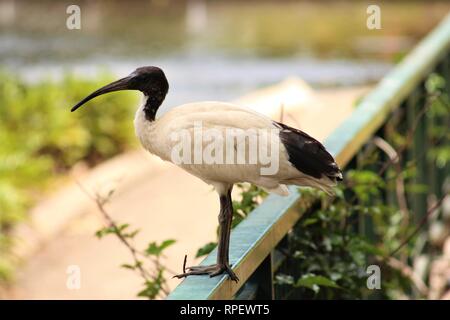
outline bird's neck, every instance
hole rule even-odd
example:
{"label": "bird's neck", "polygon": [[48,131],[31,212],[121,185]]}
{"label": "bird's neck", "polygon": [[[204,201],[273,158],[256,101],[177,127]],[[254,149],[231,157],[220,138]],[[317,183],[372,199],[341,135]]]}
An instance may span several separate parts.
{"label": "bird's neck", "polygon": [[159,108],[162,103],[162,100],[158,99],[153,98],[155,97],[150,97],[146,95],[144,95],[143,107],[143,111],[145,115],[146,120],[150,121],[151,122],[155,120],[156,114]]}
{"label": "bird's neck", "polygon": [[144,100],[136,112],[134,122],[135,132],[141,143],[145,149],[153,153],[153,148],[154,143],[156,143],[158,139],[155,138],[155,129],[158,123],[158,120],[155,120],[154,115],[149,115],[149,111],[145,110],[146,105],[146,101],[144,96]]}

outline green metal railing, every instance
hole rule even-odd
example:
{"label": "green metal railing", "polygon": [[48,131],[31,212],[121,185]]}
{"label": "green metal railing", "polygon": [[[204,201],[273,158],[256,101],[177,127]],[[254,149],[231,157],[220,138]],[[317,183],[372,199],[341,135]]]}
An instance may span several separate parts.
{"label": "green metal railing", "polygon": [[[226,276],[211,278],[204,276],[188,277],[169,295],[168,299],[251,299],[255,298],[274,299],[273,275],[284,259],[277,249],[283,247],[287,234],[301,217],[300,210],[301,196],[293,186],[289,197],[271,195],[231,232],[230,260],[234,270],[240,279],[238,283],[229,280]],[[447,89],[450,93],[450,14],[400,63],[380,82],[372,92],[361,101],[353,113],[325,141],[325,145],[343,169],[346,167],[375,134],[383,131],[385,122],[394,111],[404,108],[406,115],[406,122],[410,127],[417,117],[418,107],[421,103],[421,95],[424,91],[424,79],[434,71],[446,79]],[[424,154],[418,155],[413,147],[409,156],[416,158],[418,170],[417,181],[421,183],[428,183],[432,180],[441,180],[448,176],[448,166],[440,169],[428,168]],[[415,146],[426,147],[425,138],[427,122],[422,120],[416,128],[413,139]],[[416,212],[426,213],[427,205],[425,195],[420,195],[414,198],[413,207]],[[204,265],[215,263],[216,254],[215,250],[201,263]],[[436,193],[443,193],[438,189]],[[448,118],[443,120],[448,122]]]}

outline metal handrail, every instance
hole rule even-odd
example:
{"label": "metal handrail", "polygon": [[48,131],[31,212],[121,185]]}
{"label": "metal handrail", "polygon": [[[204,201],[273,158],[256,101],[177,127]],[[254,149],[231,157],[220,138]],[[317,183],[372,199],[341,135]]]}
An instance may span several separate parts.
{"label": "metal handrail", "polygon": [[[168,299],[232,299],[250,277],[254,276],[256,270],[267,264],[266,275],[269,279],[262,277],[260,281],[271,281],[272,274],[275,268],[273,250],[301,217],[298,207],[301,196],[295,187],[290,187],[291,194],[287,197],[271,195],[231,232],[230,260],[234,270],[240,279],[238,283],[229,280],[226,276],[211,278],[204,276],[188,277],[169,295]],[[450,54],[450,13],[411,53],[388,74],[379,83],[358,105],[354,112],[325,140],[324,144],[343,169],[347,164],[382,125],[390,113],[402,103],[436,66],[445,56]],[[215,263],[216,249],[203,260],[202,265]]]}

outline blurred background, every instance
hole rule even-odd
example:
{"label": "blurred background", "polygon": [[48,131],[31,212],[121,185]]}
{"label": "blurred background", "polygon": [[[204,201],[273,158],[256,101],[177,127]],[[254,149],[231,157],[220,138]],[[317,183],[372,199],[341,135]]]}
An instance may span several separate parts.
{"label": "blurred background", "polygon": [[277,82],[289,75],[298,75],[314,86],[349,85],[376,81],[445,15],[449,7],[447,1],[382,1],[382,30],[369,30],[366,25],[368,3],[363,1],[182,1],[157,0],[124,2],[118,1],[80,1],[82,20],[81,30],[67,30],[66,25],[66,9],[71,2],[59,1],[1,1],[0,13],[1,38],[0,57],[2,65],[33,80],[60,74],[67,69],[78,74],[92,76],[102,67],[117,74],[127,73],[136,66],[150,63],[161,66],[168,74],[172,87],[169,104],[201,99],[231,99],[256,87]]}
{"label": "blurred background", "polygon": [[[143,65],[155,65],[164,69],[170,84],[170,90],[161,112],[182,103],[200,100],[234,100],[255,90],[276,84],[290,77],[300,78],[314,91],[371,86],[379,80],[450,11],[450,1],[376,1],[381,9],[382,29],[370,30],[366,27],[368,1],[244,1],[217,0],[89,1],[44,1],[0,0],[0,297],[26,298],[134,298],[140,282],[118,267],[128,258],[114,240],[95,240],[94,233],[102,223],[101,217],[87,213],[95,210],[76,185],[74,178],[92,187],[104,187],[99,181],[118,179],[116,174],[134,166],[137,172],[128,181],[120,183],[118,200],[111,214],[144,227],[145,241],[177,237],[180,242],[184,229],[171,228],[173,220],[154,222],[152,215],[184,209],[182,202],[177,209],[170,195],[157,193],[157,179],[146,185],[142,177],[159,176],[162,181],[181,179],[179,185],[170,187],[173,193],[185,193],[187,197],[193,197],[182,183],[193,183],[202,193],[189,212],[193,214],[201,207],[208,215],[205,221],[208,230],[191,228],[191,234],[205,234],[167,253],[175,258],[175,266],[180,264],[184,253],[192,251],[214,237],[217,203],[209,188],[184,176],[164,176],[166,166],[153,159],[153,168],[142,153],[134,154],[137,146],[132,125],[133,114],[139,97],[136,93],[113,94],[100,98],[77,115],[67,112],[74,103],[98,87]],[[68,265],[80,265],[84,276],[82,290],[68,290],[66,286]],[[66,27],[67,7],[76,3],[81,9],[81,30],[70,30]],[[151,192],[160,204],[150,204],[145,200]],[[83,209],[75,209],[82,202]]]}

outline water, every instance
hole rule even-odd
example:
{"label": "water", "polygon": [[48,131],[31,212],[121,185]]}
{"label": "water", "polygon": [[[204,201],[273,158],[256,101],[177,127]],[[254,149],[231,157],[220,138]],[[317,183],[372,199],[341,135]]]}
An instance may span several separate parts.
{"label": "water", "polygon": [[335,3],[316,1],[289,2],[279,1],[173,1],[80,1],[82,30],[68,30],[65,25],[67,16],[65,10],[70,3],[62,1],[30,1],[2,0],[0,4],[0,66],[20,73],[31,82],[41,78],[59,77],[65,70],[89,77],[104,69],[122,77],[141,65],[157,65],[164,69],[171,85],[168,103],[172,105],[195,100],[229,100],[256,88],[278,82],[290,76],[301,77],[314,87],[358,85],[377,81],[391,68],[396,57],[404,53],[444,15],[449,5],[443,1],[426,5],[417,3],[405,9],[406,4],[383,3],[383,16],[389,18],[381,31],[371,31],[366,29],[366,4],[362,2],[343,2]]}
{"label": "water", "polygon": [[294,75],[305,79],[308,83],[316,86],[335,85],[356,85],[375,81],[383,76],[391,66],[390,64],[373,62],[362,63],[342,60],[330,60],[324,61],[309,59],[272,59],[227,57],[223,56],[215,57],[172,57],[136,60],[93,59],[88,62],[70,63],[66,65],[56,65],[43,63],[26,69],[25,76],[31,81],[38,79],[43,75],[57,77],[65,70],[69,69],[83,77],[95,76],[101,65],[107,70],[111,70],[119,77],[127,75],[138,66],[149,65],[158,65],[165,71],[170,84],[170,88],[166,105],[176,105],[192,101],[209,100],[219,100],[228,101],[257,88],[279,82],[287,77]]}

